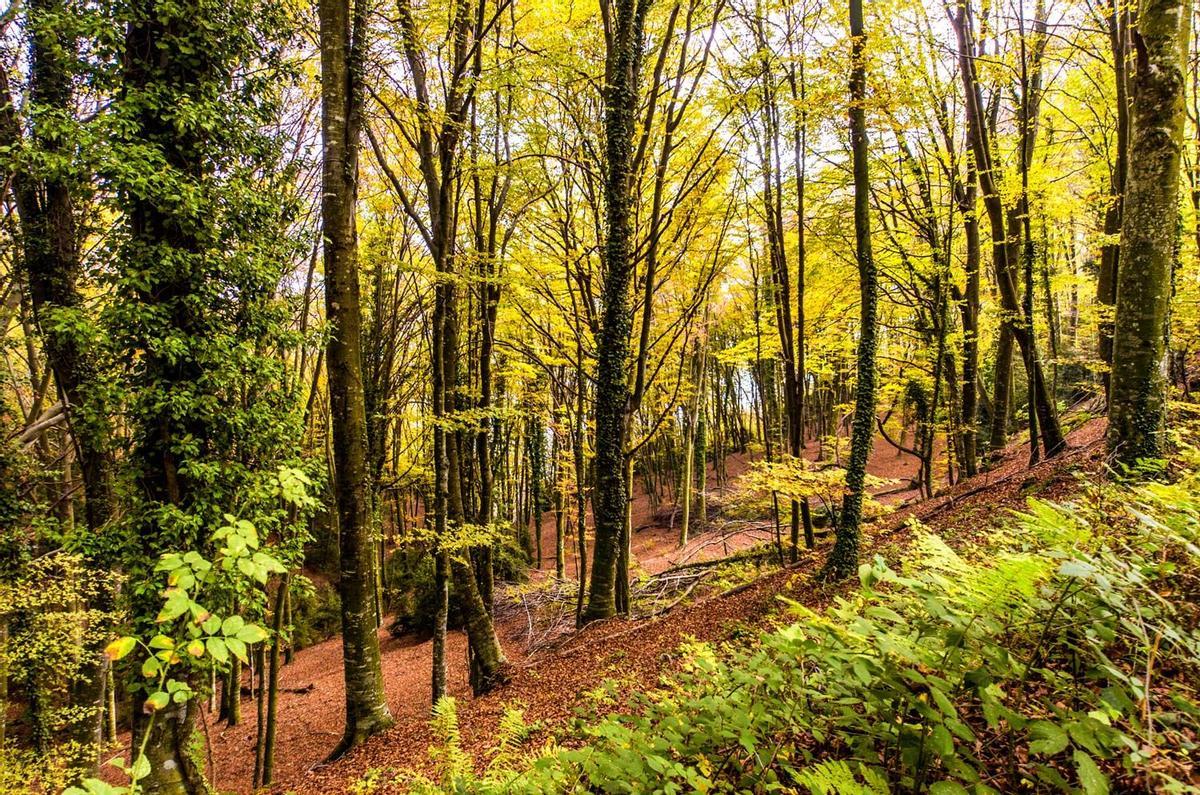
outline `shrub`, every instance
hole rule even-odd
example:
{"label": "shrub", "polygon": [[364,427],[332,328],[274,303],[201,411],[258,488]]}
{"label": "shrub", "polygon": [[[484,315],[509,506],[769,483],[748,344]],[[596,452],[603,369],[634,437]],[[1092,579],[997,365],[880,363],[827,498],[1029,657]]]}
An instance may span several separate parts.
{"label": "shrub", "polygon": [[315,583],[306,578],[297,576],[293,581],[292,602],[292,641],[294,649],[302,649],[321,642],[336,635],[341,631],[340,598],[336,588],[329,583],[321,581]]}

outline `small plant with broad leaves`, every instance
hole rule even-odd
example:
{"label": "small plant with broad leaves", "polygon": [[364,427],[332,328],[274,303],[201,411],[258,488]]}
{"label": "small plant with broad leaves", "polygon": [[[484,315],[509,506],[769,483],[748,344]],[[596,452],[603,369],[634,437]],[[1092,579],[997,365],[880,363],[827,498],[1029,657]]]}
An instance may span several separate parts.
{"label": "small plant with broad leaves", "polygon": [[[104,651],[113,663],[140,651],[140,673],[148,693],[141,706],[151,721],[172,704],[183,704],[198,695],[191,685],[196,673],[213,668],[223,671],[233,657],[248,665],[249,646],[267,640],[269,631],[237,614],[219,614],[215,605],[226,601],[222,596],[266,584],[272,575],[286,572],[286,567],[264,543],[254,522],[226,513],[224,524],[211,534],[217,549],[211,561],[196,551],[164,553],[155,566],[155,572],[165,578],[161,607],[155,619],[157,632],[148,638],[126,635],[113,640]],[[63,795],[132,795],[141,791],[138,784],[151,773],[150,762],[145,753],[145,743],[150,735],[149,726],[142,733],[141,746],[133,751],[131,763],[118,756],[107,763],[124,771],[130,780],[129,786],[115,786],[94,778],[84,780],[79,786],[68,788]],[[309,505],[308,478],[299,470],[281,468],[277,481],[280,499],[301,509]]]}

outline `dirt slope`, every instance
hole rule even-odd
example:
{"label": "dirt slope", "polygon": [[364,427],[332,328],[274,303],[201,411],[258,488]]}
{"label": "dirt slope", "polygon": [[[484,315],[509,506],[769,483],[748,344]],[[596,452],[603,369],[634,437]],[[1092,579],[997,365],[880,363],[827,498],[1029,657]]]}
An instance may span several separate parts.
{"label": "dirt slope", "polygon": [[[521,659],[515,640],[520,628],[506,627],[509,654],[515,663],[511,683],[481,699],[460,698],[459,712],[464,746],[479,758],[485,757],[499,720],[507,704],[522,704],[529,719],[552,723],[570,718],[585,693],[607,678],[618,678],[629,692],[651,688],[677,664],[676,649],[688,639],[719,641],[730,637],[736,627],[767,625],[776,613],[778,595],[788,595],[816,607],[826,602],[835,591],[813,587],[810,577],[822,560],[820,546],[791,569],[774,573],[731,595],[712,597],[644,622],[628,622],[616,619],[590,626],[555,649],[534,659]],[[322,665],[318,691],[281,701],[280,790],[307,793],[343,792],[369,769],[426,768],[431,737],[426,719],[429,697],[427,644],[407,646],[389,639],[384,654],[389,700],[398,719],[397,727],[332,765],[313,767],[320,755],[311,752],[335,743],[341,717],[329,715],[332,705],[341,706],[340,670],[329,652],[339,648],[336,640],[319,648],[286,671],[284,682],[301,680],[304,665]],[[1076,487],[1075,473],[1097,471],[1103,449],[1103,420],[1095,420],[1070,434],[1070,451],[1057,459],[1027,470],[1025,449],[1014,447],[998,467],[931,500],[899,510],[875,528],[866,541],[866,554],[902,546],[911,534],[905,522],[910,515],[948,534],[981,530],[1006,509],[1020,508],[1027,493],[1057,496]],[[218,784],[235,788],[250,777],[243,760],[231,759],[226,749],[231,742],[252,761],[252,727],[245,726],[214,736],[214,746],[221,746]],[[454,638],[452,648],[460,663],[453,670],[454,693],[465,697],[461,638]]]}

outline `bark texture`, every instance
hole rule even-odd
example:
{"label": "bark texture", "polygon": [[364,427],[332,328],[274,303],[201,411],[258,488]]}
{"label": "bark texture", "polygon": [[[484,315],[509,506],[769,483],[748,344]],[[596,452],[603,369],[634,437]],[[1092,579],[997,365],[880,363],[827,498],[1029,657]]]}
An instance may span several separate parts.
{"label": "bark texture", "polygon": [[865,107],[866,91],[866,35],[864,29],[862,0],[850,0],[849,14],[852,49],[850,90],[849,128],[853,166],[855,239],[860,291],[860,335],[857,348],[857,377],[850,457],[846,469],[846,492],[834,545],[825,564],[825,574],[832,579],[845,578],[857,572],[860,536],[860,525],[865,486],[866,465],[872,448],[875,428],[876,388],[876,347],[878,280],[871,244],[870,229],[868,150]]}
{"label": "bark texture", "polygon": [[1184,124],[1185,67],[1191,16],[1190,4],[1178,0],[1142,0],[1135,29],[1131,32],[1134,60],[1131,141],[1121,235],[1109,411],[1108,448],[1116,462],[1127,465],[1163,454],[1165,418],[1166,334],[1179,203],[1179,187]]}
{"label": "bark texture", "polygon": [[603,310],[598,346],[596,389],[595,494],[594,498],[595,554],[588,603],[583,615],[585,621],[612,616],[616,610],[617,566],[626,514],[626,408],[629,397],[627,367],[629,358],[631,322],[628,302],[634,264],[633,200],[630,191],[634,137],[638,99],[638,79],[643,53],[642,28],[650,0],[615,0],[606,16],[607,53],[605,103],[605,227]]}
{"label": "bark texture", "polygon": [[362,327],[357,262],[356,218],[359,140],[361,127],[361,75],[366,11],[362,0],[322,0],[319,4],[324,153],[322,206],[326,311],[332,332],[326,350],[334,455],[334,482],[339,533],[340,567],[339,574],[346,709],[344,737],[331,756],[337,756],[393,722],[384,695],[374,603],[374,554],[367,447],[367,430],[361,349]]}

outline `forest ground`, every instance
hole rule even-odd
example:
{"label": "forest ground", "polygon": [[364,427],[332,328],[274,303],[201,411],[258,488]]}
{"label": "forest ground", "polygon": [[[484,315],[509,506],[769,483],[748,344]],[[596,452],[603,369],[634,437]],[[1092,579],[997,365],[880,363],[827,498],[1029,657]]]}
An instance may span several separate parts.
{"label": "forest ground", "polygon": [[[448,637],[449,691],[458,699],[463,748],[484,760],[506,706],[522,706],[528,719],[553,727],[570,718],[586,700],[583,695],[611,677],[623,683],[625,692],[645,692],[677,666],[679,644],[692,639],[719,642],[741,628],[765,628],[778,619],[781,595],[817,608],[826,603],[839,589],[813,587],[810,577],[824,558],[821,544],[791,567],[762,576],[749,585],[684,603],[663,615],[643,621],[608,620],[528,649],[532,625],[523,611],[498,611],[497,630],[512,667],[510,683],[484,697],[471,700],[466,675],[466,642],[460,631]],[[429,769],[428,747],[434,739],[429,727],[431,642],[411,636],[395,638],[382,629],[380,635],[386,693],[397,726],[334,764],[324,765],[324,758],[340,738],[343,722],[343,690],[340,639],[335,638],[300,651],[281,672],[275,769],[278,792],[341,793],[370,769]],[[989,520],[1021,506],[1029,493],[1054,496],[1074,488],[1076,472],[1098,470],[1102,456],[1104,420],[1097,418],[1070,434],[1067,454],[1027,470],[1027,447],[1015,442],[995,468],[944,490],[933,500],[915,501],[916,490],[899,491],[881,499],[899,508],[867,529],[864,554],[894,555],[911,537],[907,520],[913,516],[950,539],[987,528]],[[756,542],[753,532],[699,531],[684,550],[678,549],[678,521],[666,510],[653,511],[647,494],[635,489],[633,553],[640,570],[653,574],[684,561],[718,557]],[[221,792],[249,792],[254,762],[255,704],[245,699],[241,726],[206,725],[212,783]],[[873,474],[907,483],[916,472],[916,460],[879,440],[868,468]],[[554,516],[547,512],[542,525],[544,563],[553,574]],[[743,455],[727,460],[728,483],[733,485],[749,464]],[[718,501],[721,495],[709,470],[710,491]],[[567,556],[567,574],[574,572],[574,557]],[[548,577],[544,567],[533,579]]]}

